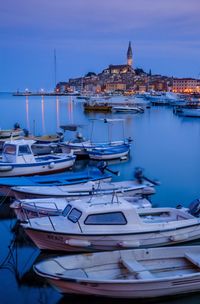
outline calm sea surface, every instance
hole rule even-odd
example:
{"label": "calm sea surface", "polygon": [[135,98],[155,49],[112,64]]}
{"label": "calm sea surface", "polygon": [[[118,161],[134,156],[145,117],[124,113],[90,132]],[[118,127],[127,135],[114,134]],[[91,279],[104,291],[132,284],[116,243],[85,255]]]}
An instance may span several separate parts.
{"label": "calm sea surface", "polygon": [[[60,125],[72,123],[82,124],[81,132],[86,137],[99,141],[105,140],[109,137],[116,140],[122,138],[124,132],[126,137],[132,136],[133,140],[129,160],[111,162],[110,167],[114,170],[120,170],[120,177],[114,177],[115,180],[132,179],[134,172],[134,168],[140,166],[144,169],[145,176],[160,180],[161,184],[157,189],[157,193],[152,198],[152,202],[158,206],[175,206],[179,204],[186,206],[195,199],[200,197],[200,119],[179,117],[175,115],[170,107],[153,107],[146,109],[144,114],[108,114],[98,113],[84,114],[82,102],[74,97],[14,97],[10,94],[2,93],[0,97],[0,129],[10,129],[17,122],[24,128],[37,135],[52,134],[59,130]],[[17,303],[21,304],[46,303],[50,304],[79,303],[85,302],[86,298],[73,296],[63,297],[32,272],[32,265],[37,261],[50,255],[46,253],[41,253],[32,243],[19,227],[14,216],[9,208],[9,199],[1,198],[0,203],[0,233],[1,237],[0,248],[0,304]],[[152,303],[200,303],[200,294],[150,301]],[[111,128],[99,121],[92,122],[94,118],[124,118],[124,123],[120,122],[114,123]],[[96,298],[90,299],[86,299],[98,303],[134,303],[130,300],[116,300]],[[81,161],[76,166],[79,170],[87,165],[87,161]],[[74,132],[65,132],[65,138],[69,139],[74,136]],[[120,100],[117,96],[113,101]]]}

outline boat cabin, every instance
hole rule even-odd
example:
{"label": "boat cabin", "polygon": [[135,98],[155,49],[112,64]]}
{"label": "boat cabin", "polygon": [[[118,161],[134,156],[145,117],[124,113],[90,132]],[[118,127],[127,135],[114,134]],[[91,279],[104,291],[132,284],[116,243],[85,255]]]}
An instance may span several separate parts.
{"label": "boat cabin", "polygon": [[177,222],[195,218],[187,212],[180,209],[172,208],[135,208],[134,205],[121,197],[113,196],[101,196],[88,199],[88,198],[72,201],[68,203],[60,216],[30,219],[29,223],[32,227],[36,227],[38,229],[52,230],[56,231],[65,232],[73,231],[75,233],[103,234],[139,231],[149,231],[149,229],[157,229],[173,227]]}
{"label": "boat cabin", "polygon": [[12,141],[7,141],[4,143],[2,155],[2,161],[6,163],[16,163],[20,164],[27,163],[35,163],[36,161],[32,151],[31,146],[35,141],[33,140],[10,140]]}
{"label": "boat cabin", "polygon": [[67,218],[68,221],[75,223],[80,227],[83,232],[97,232],[101,233],[105,231],[106,233],[114,231],[131,230],[140,228],[143,229],[149,229],[149,224],[157,226],[169,225],[175,222],[194,218],[193,216],[187,212],[173,208],[142,208],[138,209],[134,207],[135,206],[121,197],[113,196],[101,196],[101,197],[83,201],[77,200],[67,205],[63,212],[63,216]]}

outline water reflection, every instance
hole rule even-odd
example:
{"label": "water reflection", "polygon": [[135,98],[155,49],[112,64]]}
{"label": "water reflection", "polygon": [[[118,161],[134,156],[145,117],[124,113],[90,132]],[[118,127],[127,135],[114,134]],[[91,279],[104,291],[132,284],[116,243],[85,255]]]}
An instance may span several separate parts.
{"label": "water reflection", "polygon": [[30,130],[30,126],[29,115],[29,100],[27,95],[26,97],[26,126],[28,130]]}
{"label": "water reflection", "polygon": [[59,98],[60,97],[56,96],[56,126],[58,130],[60,126],[60,103]]}
{"label": "water reflection", "polygon": [[68,119],[70,123],[73,123],[74,122],[73,111],[74,110],[73,107],[73,100],[72,96],[69,96],[68,107],[67,105],[68,115]]}
{"label": "water reflection", "polygon": [[42,120],[42,130],[43,134],[46,134],[45,121],[45,113],[44,100],[44,96],[42,96],[41,105]]}

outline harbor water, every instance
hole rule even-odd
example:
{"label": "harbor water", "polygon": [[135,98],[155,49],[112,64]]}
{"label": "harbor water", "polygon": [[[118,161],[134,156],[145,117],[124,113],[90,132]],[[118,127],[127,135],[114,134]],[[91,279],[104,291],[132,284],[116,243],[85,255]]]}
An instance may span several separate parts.
{"label": "harbor water", "polygon": [[[134,168],[139,167],[144,168],[144,176],[161,181],[160,185],[156,187],[156,193],[152,198],[153,206],[168,206],[175,207],[180,204],[186,207],[194,200],[200,197],[200,119],[181,117],[174,114],[172,108],[168,106],[152,106],[145,109],[144,113],[140,114],[125,113],[121,114],[113,113],[84,113],[82,101],[73,96],[20,96],[15,97],[8,93],[0,93],[0,129],[11,129],[17,121],[21,127],[36,135],[53,134],[60,130],[59,125],[74,124],[81,124],[80,132],[87,138],[91,138],[96,141],[103,141],[108,139],[118,140],[124,137],[133,139],[129,157],[125,160],[116,160],[109,163],[110,168],[120,172],[120,176],[112,176],[116,181],[134,178]],[[38,303],[45,304],[84,303],[91,299],[79,296],[62,296],[34,273],[32,267],[35,262],[53,255],[47,252],[40,252],[23,232],[14,215],[9,208],[10,198],[1,197],[0,206],[0,229],[1,233],[0,252],[0,304],[9,304],[14,303],[23,304],[27,303],[32,304]],[[200,303],[200,293],[193,295],[153,300],[148,301],[152,303],[195,303]],[[132,303],[131,300],[92,298],[95,303]],[[75,169],[80,170],[96,162],[85,160],[76,162]],[[123,119],[123,121],[117,121],[108,126],[104,121],[105,118],[114,118]],[[65,140],[75,137],[75,132],[65,131]],[[124,97],[112,97],[111,102],[122,101]],[[147,303],[146,299],[136,303]]]}

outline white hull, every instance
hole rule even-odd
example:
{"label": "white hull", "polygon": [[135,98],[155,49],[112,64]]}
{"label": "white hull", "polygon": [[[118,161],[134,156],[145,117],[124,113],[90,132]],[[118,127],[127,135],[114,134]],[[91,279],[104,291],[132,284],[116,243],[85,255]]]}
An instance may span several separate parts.
{"label": "white hull", "polygon": [[129,150],[127,151],[122,153],[106,154],[106,153],[101,155],[95,154],[90,154],[90,151],[89,154],[90,159],[101,160],[110,160],[120,158],[122,158],[128,155],[129,154]]}
{"label": "white hull", "polygon": [[155,193],[155,189],[148,184],[138,185],[134,183],[134,181],[130,182],[130,181],[125,182],[107,183],[91,182],[79,185],[73,185],[75,186],[68,185],[64,186],[40,187],[14,187],[11,189],[16,199],[36,198],[47,197],[66,197],[75,199],[76,198],[85,197],[89,197],[96,194],[112,194],[114,192],[120,195],[150,195]]}
{"label": "white hull", "polygon": [[72,167],[75,161],[75,158],[69,158],[64,161],[60,162],[56,162],[56,161],[52,159],[52,162],[44,163],[40,164],[36,163],[30,164],[9,164],[8,162],[7,166],[3,165],[0,164],[0,177],[19,176],[29,175],[44,174],[49,174],[67,169],[67,168]]}
{"label": "white hull", "polygon": [[[197,276],[189,277],[188,280],[182,279],[176,279],[172,281],[170,280],[166,280],[163,282],[145,282],[145,284],[142,282],[137,282],[133,284],[132,282],[122,283],[99,283],[91,282],[86,285],[76,282],[67,282],[60,280],[47,278],[48,282],[56,288],[60,292],[64,294],[80,294],[85,295],[104,296],[114,298],[132,298],[139,299],[152,298],[166,296],[171,296],[181,294],[186,294],[195,292],[200,291],[200,278],[198,274]],[[192,278],[193,282],[190,282]]]}
{"label": "white hull", "polygon": [[52,231],[43,231],[39,230],[30,228],[32,227],[24,228],[26,232],[36,245],[38,248],[52,250],[57,251],[76,252],[74,251],[80,252],[114,250],[129,248],[133,248],[154,247],[171,245],[180,243],[187,242],[194,240],[199,239],[200,235],[200,224],[195,225],[189,225],[189,223],[185,223],[181,228],[180,225],[175,225],[174,229],[161,229],[158,231],[138,231],[130,233],[105,234],[97,235],[99,234],[93,235],[91,234],[87,235],[79,234],[81,235],[62,233],[56,233],[52,228]]}
{"label": "white hull", "polygon": [[190,293],[200,291],[200,271],[199,264],[200,246],[187,246],[182,247],[154,248],[132,250],[114,251],[109,253],[105,252],[86,255],[82,254],[78,255],[64,256],[45,260],[33,266],[36,273],[47,280],[52,286],[62,293],[67,294],[76,294],[102,296],[117,298],[152,298]]}

